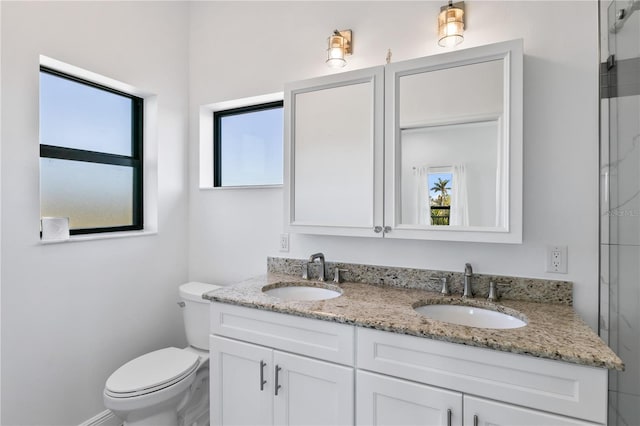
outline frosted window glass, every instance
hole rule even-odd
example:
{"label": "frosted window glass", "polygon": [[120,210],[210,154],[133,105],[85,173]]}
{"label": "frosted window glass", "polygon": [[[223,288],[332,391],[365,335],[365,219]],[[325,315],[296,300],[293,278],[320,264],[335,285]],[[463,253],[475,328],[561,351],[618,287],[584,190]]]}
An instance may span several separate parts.
{"label": "frosted window glass", "polygon": [[133,208],[133,168],[130,167],[45,158],[40,158],[41,183],[41,217],[70,217],[70,229],[79,229],[124,226],[133,224],[132,212]]}
{"label": "frosted window glass", "polygon": [[130,156],[132,155],[132,100],[126,97],[44,72],[40,72],[40,144]]}
{"label": "frosted window glass", "polygon": [[283,183],[283,107],[221,117],[221,186],[274,185]]}

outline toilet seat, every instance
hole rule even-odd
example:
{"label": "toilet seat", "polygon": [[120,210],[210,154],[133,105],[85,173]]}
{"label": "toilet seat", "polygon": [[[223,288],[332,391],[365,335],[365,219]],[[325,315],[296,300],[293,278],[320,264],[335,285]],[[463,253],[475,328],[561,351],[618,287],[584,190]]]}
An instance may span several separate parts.
{"label": "toilet seat", "polygon": [[173,385],[190,376],[198,368],[200,357],[195,353],[173,347],[169,347],[145,354],[128,362],[113,373],[107,380],[105,388],[105,394],[113,398],[130,398],[155,392]]}

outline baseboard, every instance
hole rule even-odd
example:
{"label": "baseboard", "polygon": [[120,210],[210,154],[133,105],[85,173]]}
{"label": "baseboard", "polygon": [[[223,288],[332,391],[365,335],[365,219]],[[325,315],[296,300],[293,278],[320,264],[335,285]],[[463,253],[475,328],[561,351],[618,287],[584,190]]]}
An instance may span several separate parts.
{"label": "baseboard", "polygon": [[78,426],[122,426],[122,421],[109,410],[106,410],[87,420]]}

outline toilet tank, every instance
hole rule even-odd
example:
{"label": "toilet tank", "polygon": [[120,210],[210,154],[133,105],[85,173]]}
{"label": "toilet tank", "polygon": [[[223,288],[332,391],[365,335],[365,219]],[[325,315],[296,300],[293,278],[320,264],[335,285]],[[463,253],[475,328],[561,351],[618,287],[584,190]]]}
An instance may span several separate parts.
{"label": "toilet tank", "polygon": [[208,284],[197,282],[190,282],[180,286],[179,291],[180,297],[184,305],[182,307],[186,336],[189,345],[204,350],[209,350],[209,301],[202,298],[203,294],[221,287],[217,285]]}

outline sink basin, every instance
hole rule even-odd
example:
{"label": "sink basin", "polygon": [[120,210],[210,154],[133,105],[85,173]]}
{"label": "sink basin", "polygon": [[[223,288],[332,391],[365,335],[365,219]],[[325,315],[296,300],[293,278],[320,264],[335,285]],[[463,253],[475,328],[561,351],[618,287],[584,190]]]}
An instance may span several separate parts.
{"label": "sink basin", "polygon": [[312,286],[307,283],[283,283],[281,284],[273,284],[265,287],[261,290],[266,294],[284,301],[311,301],[331,299],[341,296],[342,292],[339,287],[330,285],[320,286]]}
{"label": "sink basin", "polygon": [[443,304],[432,304],[415,307],[415,311],[429,318],[454,324],[480,328],[497,329],[507,329],[518,328],[526,326],[526,322],[514,316],[488,309],[465,305]]}

